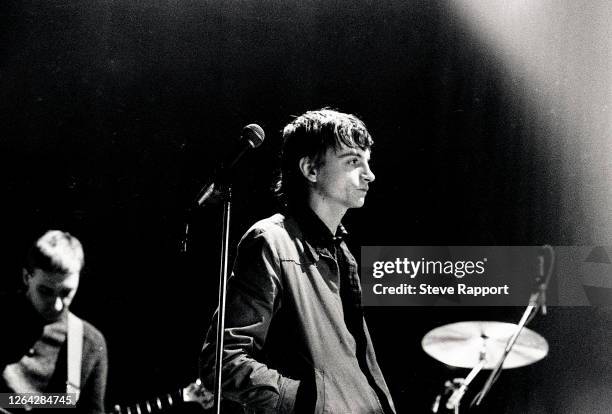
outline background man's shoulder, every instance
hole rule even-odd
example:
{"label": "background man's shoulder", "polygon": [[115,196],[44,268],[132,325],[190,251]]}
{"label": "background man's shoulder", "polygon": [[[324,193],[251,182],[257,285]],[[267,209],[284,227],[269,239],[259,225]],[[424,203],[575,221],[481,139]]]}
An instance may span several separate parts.
{"label": "background man's shoulder", "polygon": [[107,347],[105,338],[101,331],[97,329],[94,325],[87,321],[82,319],[83,323],[83,346],[84,354],[96,355],[100,358],[106,359],[107,355]]}
{"label": "background man's shoulder", "polygon": [[98,344],[105,345],[106,342],[104,336],[101,331],[97,329],[94,325],[83,319],[84,329],[84,337],[88,340],[94,343]]}

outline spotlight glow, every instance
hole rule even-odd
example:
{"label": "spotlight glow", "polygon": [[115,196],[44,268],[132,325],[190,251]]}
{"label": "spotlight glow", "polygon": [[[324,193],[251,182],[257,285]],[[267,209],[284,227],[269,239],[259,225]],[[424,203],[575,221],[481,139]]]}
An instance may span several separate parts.
{"label": "spotlight glow", "polygon": [[561,188],[549,189],[561,192],[563,210],[561,214],[563,221],[574,225],[573,243],[612,243],[612,22],[612,2],[601,0],[586,1],[556,0],[511,0],[501,1],[479,0],[460,0],[451,3],[453,10],[464,23],[466,28],[488,44],[491,52],[502,61],[513,77],[524,80],[528,87],[523,92],[528,103],[535,110],[534,117],[551,133],[539,144],[543,159],[559,158],[562,162]]}

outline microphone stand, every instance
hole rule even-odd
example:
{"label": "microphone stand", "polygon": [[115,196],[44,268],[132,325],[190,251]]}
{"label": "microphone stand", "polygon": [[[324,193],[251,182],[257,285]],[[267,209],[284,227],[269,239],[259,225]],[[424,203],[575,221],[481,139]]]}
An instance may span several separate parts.
{"label": "microphone stand", "polygon": [[543,249],[549,251],[551,258],[551,262],[547,271],[546,279],[544,281],[544,259],[542,255],[539,256],[540,260],[539,266],[540,272],[536,281],[538,285],[537,290],[530,296],[529,304],[526,308],[520,321],[514,333],[509,339],[504,350],[502,356],[491,373],[482,389],[472,401],[471,405],[479,406],[485,396],[490,390],[494,383],[499,377],[504,362],[511,351],[519,336],[522,330],[531,320],[537,313],[540,307],[546,315],[545,294],[552,272],[555,257],[553,248],[549,245],[544,245]]}
{"label": "microphone stand", "polygon": [[[237,151],[226,165],[221,164],[221,168],[213,176],[214,178],[198,193],[197,208],[207,203],[219,199],[223,200],[223,221],[220,259],[218,305],[215,359],[214,407],[217,414],[221,413],[222,367],[226,306],[226,300],[228,273],[229,239],[231,202],[232,191],[230,182],[230,173],[232,169],[247,150],[261,145],[265,136],[263,129],[258,124],[249,124],[242,129],[242,140]],[[185,227],[185,233],[181,251],[186,252],[189,234],[189,222]]]}
{"label": "microphone stand", "polygon": [[220,414],[221,410],[222,376],[222,364],[224,344],[225,315],[228,272],[229,232],[230,226],[231,198],[231,185],[224,183],[221,187],[221,191],[223,198],[223,221],[221,251],[220,259],[219,290],[218,298],[219,303],[217,317],[216,350],[215,369],[215,377],[214,392],[215,398],[214,405],[216,414]]}
{"label": "microphone stand", "polygon": [[[214,401],[215,413],[220,414],[221,410],[222,378],[222,363],[224,344],[224,337],[226,306],[227,284],[229,269],[228,265],[229,257],[229,237],[231,205],[232,188],[227,176],[223,176],[218,185],[213,182],[204,187],[200,192],[196,203],[196,207],[201,207],[208,199],[222,200],[223,204],[223,211],[219,276],[218,306],[215,357],[215,376],[213,393],[215,397]],[[189,235],[189,220],[186,221],[184,237],[181,244],[181,251],[186,254]],[[190,213],[195,210],[191,209]]]}

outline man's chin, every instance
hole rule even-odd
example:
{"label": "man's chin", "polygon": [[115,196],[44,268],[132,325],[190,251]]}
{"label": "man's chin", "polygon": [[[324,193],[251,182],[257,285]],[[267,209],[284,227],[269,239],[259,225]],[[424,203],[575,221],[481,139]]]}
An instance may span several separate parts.
{"label": "man's chin", "polygon": [[66,313],[67,312],[54,313],[56,312],[52,313],[46,313],[42,315],[43,319],[47,322],[51,323],[56,322],[62,319]]}
{"label": "man's chin", "polygon": [[360,208],[364,206],[365,202],[365,196],[361,198],[360,198],[354,203],[352,208]]}

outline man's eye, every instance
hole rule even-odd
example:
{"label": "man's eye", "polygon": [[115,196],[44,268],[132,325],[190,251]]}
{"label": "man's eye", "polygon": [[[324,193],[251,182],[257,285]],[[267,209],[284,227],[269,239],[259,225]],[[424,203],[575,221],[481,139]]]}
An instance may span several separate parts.
{"label": "man's eye", "polygon": [[357,165],[359,163],[359,159],[357,158],[353,158],[349,160],[349,164],[352,165]]}
{"label": "man's eye", "polygon": [[39,290],[38,288],[39,293],[45,296],[51,296],[53,292],[51,290],[40,288]]}

